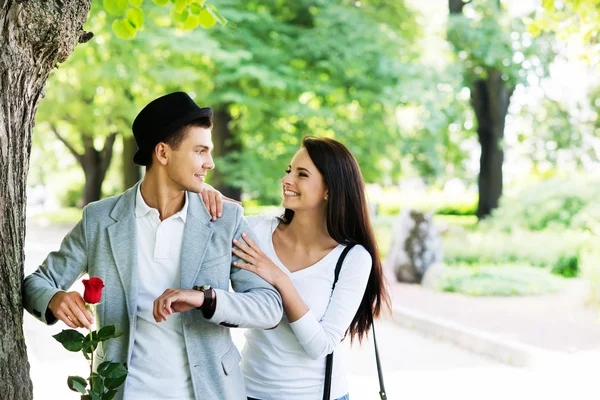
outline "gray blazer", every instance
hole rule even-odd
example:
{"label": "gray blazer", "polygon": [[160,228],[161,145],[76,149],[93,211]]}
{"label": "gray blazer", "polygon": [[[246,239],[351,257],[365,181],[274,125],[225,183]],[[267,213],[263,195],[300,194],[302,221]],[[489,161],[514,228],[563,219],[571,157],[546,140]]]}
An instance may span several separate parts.
{"label": "gray blazer", "polygon": [[[229,327],[236,327],[267,329],[276,326],[282,318],[282,301],[277,291],[255,274],[232,266],[232,238],[239,238],[245,232],[251,233],[240,206],[225,201],[223,216],[213,223],[203,203],[196,194],[189,193],[189,202],[181,253],[181,288],[191,288],[196,285],[210,285],[216,290],[217,300],[216,311],[211,319],[205,319],[200,310],[191,310],[183,314],[184,336],[196,399],[242,400],[246,398],[243,377],[239,368],[240,354],[231,339]],[[45,323],[52,324],[57,321],[47,307],[52,297],[61,290],[68,290],[74,282],[85,274],[102,278],[105,284],[102,303],[97,306],[96,321],[97,327],[113,324],[125,335],[106,341],[96,351],[95,367],[105,359],[129,364],[132,353],[136,319],[138,284],[137,279],[135,201],[138,184],[121,195],[92,203],[84,208],[82,219],[64,239],[58,251],[50,253],[42,265],[24,280],[24,305],[28,312]],[[114,399],[123,399],[123,385]],[[229,292],[230,280],[235,293]],[[161,344],[156,343],[158,352]]]}

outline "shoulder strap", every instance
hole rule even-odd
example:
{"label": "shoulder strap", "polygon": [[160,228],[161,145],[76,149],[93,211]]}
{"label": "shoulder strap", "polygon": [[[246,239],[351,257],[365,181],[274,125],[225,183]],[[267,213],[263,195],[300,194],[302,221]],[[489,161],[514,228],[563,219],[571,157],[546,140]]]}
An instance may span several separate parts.
{"label": "shoulder strap", "polygon": [[[387,397],[384,385],[383,375],[380,360],[375,333],[375,329],[373,317],[371,316],[373,322],[371,327],[373,334],[374,343],[376,360],[380,390],[379,393],[381,400],[387,400]],[[326,356],[326,364],[325,379],[323,395],[323,400],[330,400],[331,385],[333,362],[333,352]],[[347,245],[341,254],[336,265],[334,281],[332,288],[333,291],[338,280],[344,260],[349,251],[355,246],[355,242]]]}

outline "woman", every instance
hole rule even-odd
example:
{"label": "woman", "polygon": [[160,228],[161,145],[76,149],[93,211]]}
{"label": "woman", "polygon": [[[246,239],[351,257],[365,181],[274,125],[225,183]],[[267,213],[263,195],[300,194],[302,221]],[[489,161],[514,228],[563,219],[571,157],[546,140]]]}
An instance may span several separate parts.
{"label": "woman", "polygon": [[[243,234],[244,241],[234,241],[234,253],[241,259],[235,266],[256,273],[276,288],[282,297],[285,314],[279,325],[271,330],[247,330],[246,344],[242,353],[242,367],[249,399],[271,400],[290,399],[304,400],[321,399],[323,395],[326,355],[333,352],[347,333],[353,339],[363,339],[371,327],[372,321],[389,303],[382,268],[369,218],[362,177],[356,160],[344,145],[332,139],[305,137],[300,150],[295,154],[282,181],[284,215],[280,218],[265,216],[247,217],[258,240],[257,244]],[[350,399],[343,363],[337,358],[333,365],[331,399]],[[357,244],[349,252],[344,260],[338,280],[333,291],[335,265],[347,244]],[[208,203],[209,196],[203,196]]]}

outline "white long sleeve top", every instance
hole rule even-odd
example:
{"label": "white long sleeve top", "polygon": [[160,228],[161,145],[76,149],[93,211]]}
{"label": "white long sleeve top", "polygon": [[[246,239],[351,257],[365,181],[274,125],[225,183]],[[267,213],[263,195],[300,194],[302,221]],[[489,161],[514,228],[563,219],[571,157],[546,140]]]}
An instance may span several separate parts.
{"label": "white long sleeve top", "polygon": [[261,215],[247,218],[258,239],[260,248],[285,272],[289,275],[296,289],[309,310],[303,317],[290,324],[285,315],[276,329],[270,330],[251,329],[246,332],[246,343],[242,353],[242,367],[248,396],[263,400],[309,400],[322,398],[325,373],[325,357],[335,349],[333,368],[331,398],[336,399],[348,393],[348,389],[342,351],[336,350],[358,309],[366,287],[372,264],[371,256],[364,247],[357,245],[346,256],[334,292],[332,289],[336,264],[345,246],[340,244],[322,259],[310,267],[291,273],[278,258],[273,247],[272,236],[280,221],[275,217]]}

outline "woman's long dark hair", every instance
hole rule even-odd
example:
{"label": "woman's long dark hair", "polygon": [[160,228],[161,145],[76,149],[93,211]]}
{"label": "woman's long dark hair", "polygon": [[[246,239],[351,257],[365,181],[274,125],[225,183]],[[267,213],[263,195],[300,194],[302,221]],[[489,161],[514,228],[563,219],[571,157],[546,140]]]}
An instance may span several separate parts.
{"label": "woman's long dark hair", "polygon": [[[365,193],[364,183],[358,163],[347,147],[338,141],[327,138],[305,137],[301,145],[306,149],[311,159],[323,177],[325,185],[328,189],[327,216],[327,227],[329,235],[339,243],[349,244],[354,243],[362,245],[372,257],[372,266],[365,292],[358,310],[346,333],[350,333],[351,341],[358,337],[359,343],[372,327],[373,319],[378,317],[381,312],[390,308],[390,300],[378,250],[371,224]],[[294,216],[294,210],[286,209],[281,219],[283,224],[289,224]]]}

